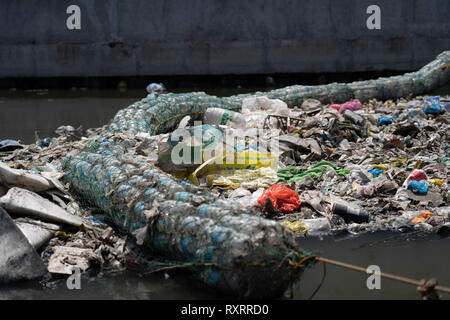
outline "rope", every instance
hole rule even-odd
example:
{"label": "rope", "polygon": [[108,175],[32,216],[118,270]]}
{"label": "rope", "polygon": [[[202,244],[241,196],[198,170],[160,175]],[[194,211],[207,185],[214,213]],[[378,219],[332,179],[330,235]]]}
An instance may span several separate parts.
{"label": "rope", "polygon": [[[177,269],[207,267],[213,267],[224,270],[233,271],[239,271],[243,269],[254,267],[260,267],[264,268],[266,267],[275,266],[279,268],[286,264],[290,266],[295,273],[295,279],[300,277],[305,266],[305,263],[309,260],[315,260],[318,256],[314,255],[302,256],[298,252],[292,251],[287,254],[284,257],[281,261],[272,260],[267,263],[251,263],[240,267],[224,266],[216,263],[210,262],[212,263],[207,262],[197,263],[194,262],[190,263],[181,263],[173,265],[167,266],[162,267],[157,269],[149,271],[142,273],[148,275],[164,271]],[[295,260],[291,259],[294,255]],[[322,284],[322,282],[318,289],[319,289]]]}
{"label": "rope", "polygon": [[[420,287],[424,285],[424,281],[419,281],[400,276],[395,275],[388,273],[381,272],[378,274],[382,277],[401,282],[413,285]],[[322,262],[332,264],[344,268],[365,273],[367,273],[365,269],[361,267],[349,264],[334,260],[321,257],[316,257],[317,260]],[[433,290],[439,291],[450,294],[450,288],[445,286],[435,285]]]}
{"label": "rope", "polygon": [[[294,262],[290,259],[288,259],[289,254],[280,262],[272,260],[269,264],[255,263],[245,266],[246,267],[256,267],[254,266],[266,267],[272,264],[282,265],[286,259],[290,265],[299,270],[297,277],[301,275],[304,264],[307,260],[314,259],[323,263],[323,273],[321,281],[317,287],[308,299],[311,300],[316,294],[322,286],[326,277],[326,264],[332,264],[347,269],[364,273],[368,273],[365,268],[350,264],[334,260],[321,257],[316,255],[312,255],[305,257],[300,256],[294,253],[295,256],[300,257],[300,261]],[[382,277],[393,280],[417,286],[418,291],[421,292],[424,298],[432,297],[439,298],[435,291],[439,291],[445,293],[450,294],[450,289],[449,287],[437,285],[437,281],[433,279],[428,281],[424,280],[420,281],[384,272],[377,273]],[[221,266],[215,263],[186,263],[177,265],[169,266],[146,272],[143,274],[151,274],[167,270],[178,269],[192,267],[216,267],[222,269],[235,271],[240,269],[236,268]]]}

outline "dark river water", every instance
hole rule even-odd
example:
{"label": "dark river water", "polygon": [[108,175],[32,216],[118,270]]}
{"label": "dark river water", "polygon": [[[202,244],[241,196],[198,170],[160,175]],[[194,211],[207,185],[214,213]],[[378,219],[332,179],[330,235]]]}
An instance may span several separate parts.
{"label": "dark river water", "polygon": [[[307,250],[321,250],[323,256],[366,268],[371,265],[378,265],[381,271],[395,274],[419,280],[435,278],[443,285],[450,286],[450,238],[440,238],[433,235],[413,234],[374,233],[361,235],[357,237],[300,240],[298,245]],[[186,273],[173,271],[158,274],[146,275],[136,272],[128,271],[119,273],[82,277],[80,290],[68,290],[65,278],[52,279],[49,286],[44,287],[38,283],[23,283],[0,287],[0,299],[197,299],[223,299],[228,297],[205,286]],[[327,264],[324,283],[313,299],[420,299],[420,295],[414,286],[397,282],[387,279],[381,279],[381,290],[368,290],[366,283],[369,275]],[[319,264],[306,270],[294,288],[291,296],[283,299],[308,299],[322,280],[323,266]],[[447,294],[443,299],[450,299]]]}
{"label": "dark river water", "polygon": [[[39,137],[54,136],[53,131],[60,125],[84,126],[83,128],[99,127],[107,123],[118,110],[145,96],[145,90],[123,92],[115,91],[95,91],[91,90],[53,91],[0,91],[0,139],[18,139],[25,143],[35,142],[35,131]],[[354,237],[299,240],[299,246],[309,250],[321,250],[325,257],[358,265],[365,268],[370,265],[378,265],[382,271],[416,279],[437,278],[442,285],[450,286],[450,238],[443,239],[433,235],[378,233]],[[53,279],[48,287],[35,283],[22,283],[0,287],[0,299],[220,299],[226,296],[203,286],[184,272],[170,272],[166,275],[162,274],[144,275],[134,272],[128,271],[123,273],[107,274],[100,276],[84,276],[81,283],[81,290],[67,290],[65,278]],[[324,284],[316,295],[314,299],[416,299],[420,297],[414,286],[395,282],[391,280],[381,279],[381,290],[369,290],[366,285],[368,275],[328,265]],[[306,271],[293,290],[292,299],[307,299],[318,285],[322,277],[322,265],[318,265]],[[221,96],[256,90],[256,88],[246,90],[212,89],[206,92]],[[450,94],[449,87],[434,93],[441,94]]]}
{"label": "dark river water", "polygon": [[[129,105],[138,100],[144,98],[147,94],[145,90],[129,90],[123,93],[116,90],[78,90],[67,91],[40,90],[28,91],[0,91],[0,141],[4,139],[15,139],[27,144],[35,142],[35,132],[41,138],[49,136],[55,136],[54,131],[59,125],[71,125],[76,128],[82,125],[84,129],[103,126],[111,120],[118,110]],[[251,89],[210,89],[207,93],[222,96],[253,91],[259,88]],[[193,91],[189,89],[175,91],[180,92]]]}

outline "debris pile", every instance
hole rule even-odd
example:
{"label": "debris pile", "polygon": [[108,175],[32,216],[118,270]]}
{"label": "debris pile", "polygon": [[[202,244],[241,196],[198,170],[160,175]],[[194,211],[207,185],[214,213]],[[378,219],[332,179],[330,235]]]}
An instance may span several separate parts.
{"label": "debris pile", "polygon": [[[23,215],[30,219],[45,220],[31,226],[56,231],[42,254],[50,272],[66,274],[72,265],[85,270],[96,264],[114,268],[122,265],[124,245],[121,238],[112,235],[112,229],[95,223],[94,212],[101,212],[116,228],[157,254],[176,264],[187,266],[205,283],[245,298],[263,298],[279,296],[295,281],[310,262],[315,262],[315,255],[298,247],[294,236],[310,236],[342,232],[356,233],[380,230],[437,232],[444,235],[449,223],[448,157],[449,97],[419,95],[449,82],[450,52],[445,52],[419,71],[400,76],[345,84],[331,84],[320,86],[294,86],[271,91],[220,98],[203,93],[161,94],[164,86],[149,86],[147,97],[119,111],[109,126],[80,135],[80,130],[69,127],[59,128],[60,137],[40,139],[37,144],[21,148],[9,141],[0,145],[8,151],[1,153],[0,179],[2,196],[0,203],[12,215]],[[80,207],[73,197],[77,197],[84,204]],[[30,221],[16,221],[19,225]]]}
{"label": "debris pile", "polygon": [[76,152],[84,148],[89,137],[101,130],[88,130],[87,136],[83,138],[80,128],[76,130],[70,126],[61,126],[54,132],[60,136],[53,138],[37,139],[36,144],[22,145],[17,141],[7,140],[0,142],[0,212],[1,243],[0,282],[30,279],[48,279],[50,274],[72,274],[74,266],[83,271],[96,269],[105,270],[120,270],[124,269],[125,236],[118,236],[110,226],[87,207],[80,207],[79,202],[69,191],[69,186],[61,181],[65,173],[58,170],[61,159],[71,152]]}
{"label": "debris pile", "polygon": [[[243,117],[247,122],[236,127],[232,119],[224,118],[223,123],[216,123],[215,129],[219,134],[214,135],[216,151],[221,156],[205,160],[206,141],[197,143],[198,149],[192,149],[192,145],[180,147],[194,154],[187,160],[193,160],[196,153],[201,161],[197,163],[190,162],[189,166],[173,164],[168,172],[180,179],[187,179],[193,183],[208,189],[219,198],[225,199],[260,212],[262,216],[280,221],[299,235],[335,234],[343,231],[353,233],[382,230],[389,230],[405,232],[409,230],[438,231],[450,221],[450,195],[448,187],[449,149],[449,120],[450,98],[437,96],[419,96],[415,98],[382,101],[374,99],[362,103],[358,100],[352,100],[341,105],[322,104],[319,100],[307,99],[300,106],[289,109],[282,101],[261,97],[244,100],[246,106],[251,105],[252,116]],[[177,153],[165,153],[155,141],[168,141],[179,146],[181,142],[171,140],[171,135],[153,136],[152,153],[159,152],[159,166],[162,156],[176,158]],[[236,157],[226,158],[230,151],[222,151],[221,140],[224,149],[231,144],[225,139],[230,131],[236,137],[231,146],[231,152],[245,160],[241,165],[235,163]],[[203,132],[205,138],[204,126],[187,126],[185,130]],[[419,220],[415,217],[423,212],[429,212],[424,218]],[[210,124],[205,132],[212,133]],[[263,129],[254,134],[253,129]],[[250,157],[257,159],[250,164]],[[239,118],[233,111],[234,118]]]}

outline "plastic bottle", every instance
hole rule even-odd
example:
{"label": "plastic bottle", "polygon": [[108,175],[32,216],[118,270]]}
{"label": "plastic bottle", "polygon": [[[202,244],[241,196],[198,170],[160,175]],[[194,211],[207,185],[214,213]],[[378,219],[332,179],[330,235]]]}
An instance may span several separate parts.
{"label": "plastic bottle", "polygon": [[204,124],[217,125],[229,125],[236,128],[246,128],[246,121],[244,116],[240,113],[224,109],[218,108],[208,108],[204,115]]}
{"label": "plastic bottle", "polygon": [[358,223],[368,222],[369,220],[369,216],[364,210],[360,209],[352,208],[348,206],[341,204],[338,203],[334,203],[332,209],[332,213],[340,216],[347,222],[352,221]]}

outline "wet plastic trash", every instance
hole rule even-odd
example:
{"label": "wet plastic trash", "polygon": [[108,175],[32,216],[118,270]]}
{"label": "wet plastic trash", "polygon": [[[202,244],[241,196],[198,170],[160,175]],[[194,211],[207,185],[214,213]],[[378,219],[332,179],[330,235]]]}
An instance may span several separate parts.
{"label": "wet plastic trash", "polygon": [[[413,121],[408,115],[409,105],[423,113],[423,97],[411,102],[404,99],[383,101],[409,95],[416,95],[436,87],[449,79],[450,73],[441,68],[450,62],[450,52],[446,52],[420,71],[396,77],[345,84],[334,84],[319,86],[294,86],[267,92],[220,98],[201,93],[165,94],[153,94],[119,111],[106,130],[99,132],[100,136],[88,140],[85,148],[78,148],[63,160],[62,167],[66,174],[66,180],[84,201],[106,212],[117,227],[155,252],[176,263],[182,262],[197,263],[202,267],[192,267],[198,277],[211,286],[247,298],[279,296],[293,280],[291,267],[279,264],[290,252],[298,250],[291,231],[278,222],[257,216],[261,212],[226,197],[228,191],[209,190],[204,187],[198,187],[164,172],[145,156],[144,149],[136,151],[136,143],[144,134],[153,136],[172,132],[187,115],[194,121],[201,119],[209,107],[241,111],[243,99],[264,96],[272,100],[280,99],[280,111],[288,111],[282,118],[266,117],[274,108],[265,109],[258,105],[247,114],[250,126],[257,125],[257,120],[282,121],[282,126],[268,126],[282,133],[290,132],[307,143],[307,152],[297,149],[289,164],[310,169],[320,159],[325,159],[341,168],[362,171],[368,181],[354,181],[354,175],[340,175],[333,167],[325,165],[322,174],[315,178],[308,176],[290,185],[302,198],[306,191],[315,191],[296,212],[273,218],[277,220],[301,221],[312,231],[314,222],[327,233],[334,228],[366,231],[392,228],[391,220],[402,211],[419,210],[426,206],[434,211],[445,199],[441,193],[435,190],[436,202],[428,200],[428,196],[413,195],[418,201],[412,201],[409,189],[399,187],[421,156],[424,170],[432,177],[446,179],[445,170],[447,119],[441,116],[431,117],[418,113]],[[319,216],[329,216],[331,209],[318,194],[326,198],[336,195],[354,200],[376,220],[367,223],[347,225],[336,214],[329,219],[315,219]],[[365,102],[364,110],[352,110],[324,108],[313,110],[302,109],[304,100],[313,97],[322,103],[344,102],[353,97]],[[393,132],[398,126],[377,127],[377,119],[380,114],[389,115],[398,125],[417,124],[419,131],[415,137],[410,137],[406,128],[400,138]],[[383,163],[403,157],[404,161],[397,161],[398,166],[390,165],[386,173],[374,179],[367,171],[372,163]],[[373,195],[362,199],[356,195],[353,186],[371,189]],[[26,160],[27,153],[6,161],[21,160],[21,165],[31,166],[33,162]],[[419,223],[420,230],[433,230],[433,225],[426,223]],[[257,272],[245,272],[249,264],[258,265]],[[274,267],[266,267],[267,261],[277,261]],[[238,199],[248,199],[248,193],[242,193]],[[427,140],[439,135],[428,147]],[[203,267],[204,262],[218,267]],[[309,224],[302,217],[312,218]],[[38,153],[31,151],[33,158]]]}
{"label": "wet plastic trash", "polygon": [[4,140],[0,141],[0,152],[6,152],[13,151],[17,149],[22,149],[23,147],[18,141],[9,139]]}
{"label": "wet plastic trash", "polygon": [[388,125],[393,123],[393,120],[391,118],[384,116],[380,116],[378,119],[378,124],[379,126],[383,126]]}
{"label": "wet plastic trash", "polygon": [[347,222],[345,223],[353,222],[360,223],[369,222],[369,215],[364,210],[350,207],[343,204],[337,203],[333,203],[332,209],[332,213],[340,216]]}
{"label": "wet plastic trash", "polygon": [[42,139],[39,141],[39,145],[41,148],[48,147],[49,147],[49,146],[51,142],[51,138],[47,137],[47,138]]}
{"label": "wet plastic trash", "polygon": [[308,227],[304,222],[300,221],[295,221],[293,222],[289,221],[285,221],[284,224],[290,229],[295,232],[298,232],[305,233],[308,231]]}
{"label": "wet plastic trash", "polygon": [[384,172],[384,170],[377,168],[373,168],[375,169],[371,169],[367,171],[373,175],[373,177],[377,177]]}
{"label": "wet plastic trash", "polygon": [[298,182],[306,177],[310,177],[314,179],[322,176],[326,171],[327,167],[331,167],[335,171],[337,175],[345,176],[351,172],[345,169],[342,169],[336,166],[329,162],[325,161],[321,161],[306,169],[298,167],[289,166],[282,168],[278,170],[278,176],[282,182]]}
{"label": "wet plastic trash", "polygon": [[362,104],[359,99],[350,100],[350,101],[343,104],[334,104],[329,107],[332,108],[339,111],[339,112],[343,114],[346,110],[354,111],[362,109]]}
{"label": "wet plastic trash", "polygon": [[328,218],[317,218],[315,219],[308,219],[300,220],[308,227],[307,234],[309,236],[320,236],[329,234],[332,228],[332,227]]}
{"label": "wet plastic trash", "polygon": [[428,193],[428,189],[429,185],[427,181],[423,180],[419,181],[413,180],[407,184],[407,190],[411,190],[416,193],[423,195],[425,195]]}
{"label": "wet plastic trash", "polygon": [[404,184],[407,190],[411,190],[415,193],[419,194],[420,195],[426,195],[428,192],[429,185],[428,181],[428,177],[426,173],[422,170],[414,170],[408,177],[405,181]]}
{"label": "wet plastic trash", "polygon": [[362,116],[350,110],[346,110],[344,113],[344,117],[347,119],[348,119],[353,123],[359,126],[361,126],[363,125],[365,120],[364,119]]}
{"label": "wet plastic trash", "polygon": [[267,199],[270,199],[274,208],[283,212],[287,213],[291,212],[301,206],[301,202],[297,193],[293,190],[281,184],[275,184],[263,192],[263,193],[258,199],[258,203],[264,208]]}
{"label": "wet plastic trash", "polygon": [[444,182],[442,179],[430,179],[428,180],[431,185],[442,186]]}
{"label": "wet plastic trash", "polygon": [[376,190],[376,186],[373,184],[368,184],[366,185],[358,185],[357,188],[356,194],[363,198],[373,196]]}
{"label": "wet plastic trash", "polygon": [[441,109],[440,105],[434,104],[425,108],[424,112],[426,113],[424,114],[431,114],[435,115],[436,114],[440,114],[442,110]]}
{"label": "wet plastic trash", "polygon": [[304,100],[301,106],[301,109],[306,111],[307,112],[313,112],[320,111],[322,108],[322,104],[319,100],[313,99],[308,99]]}
{"label": "wet plastic trash", "polygon": [[[259,96],[257,97],[249,97],[242,100],[241,108],[241,112],[245,117],[247,123],[247,127],[262,128],[266,119],[267,115],[290,116],[290,111],[286,103],[278,99],[270,99],[265,96]],[[276,126],[276,120],[271,121],[271,125]]]}
{"label": "wet plastic trash", "polygon": [[260,208],[261,207],[258,201],[258,198],[262,195],[265,190],[264,188],[259,188],[254,192],[247,196],[244,196],[236,200],[238,203],[244,207],[249,208],[256,207]]}
{"label": "wet plastic trash", "polygon": [[433,215],[434,214],[428,211],[423,211],[420,213],[411,220],[411,223],[414,224],[424,223],[428,221]]}
{"label": "wet plastic trash", "polygon": [[430,96],[425,102],[425,109],[424,111],[426,115],[430,114],[434,115],[439,114],[443,111],[443,108],[441,106],[440,97],[438,96]]}
{"label": "wet plastic trash", "polygon": [[215,125],[227,125],[234,128],[245,128],[247,126],[245,117],[241,113],[229,110],[218,108],[208,108],[205,113],[203,120],[204,124]]}
{"label": "wet plastic trash", "polygon": [[421,180],[427,181],[428,179],[428,177],[426,173],[422,170],[414,170],[407,178],[405,182],[406,185],[413,181],[423,181]]}
{"label": "wet plastic trash", "polygon": [[225,190],[228,189],[237,189],[242,187],[251,190],[255,190],[259,188],[267,188],[273,185],[277,182],[278,178],[276,172],[272,168],[268,167],[262,167],[251,170],[246,169],[240,170],[235,170],[233,174],[227,176],[223,176],[216,174],[207,176],[208,185],[211,187]]}
{"label": "wet plastic trash", "polygon": [[151,94],[153,93],[160,94],[165,92],[166,90],[164,84],[160,83],[150,83],[146,88],[147,92]]}

